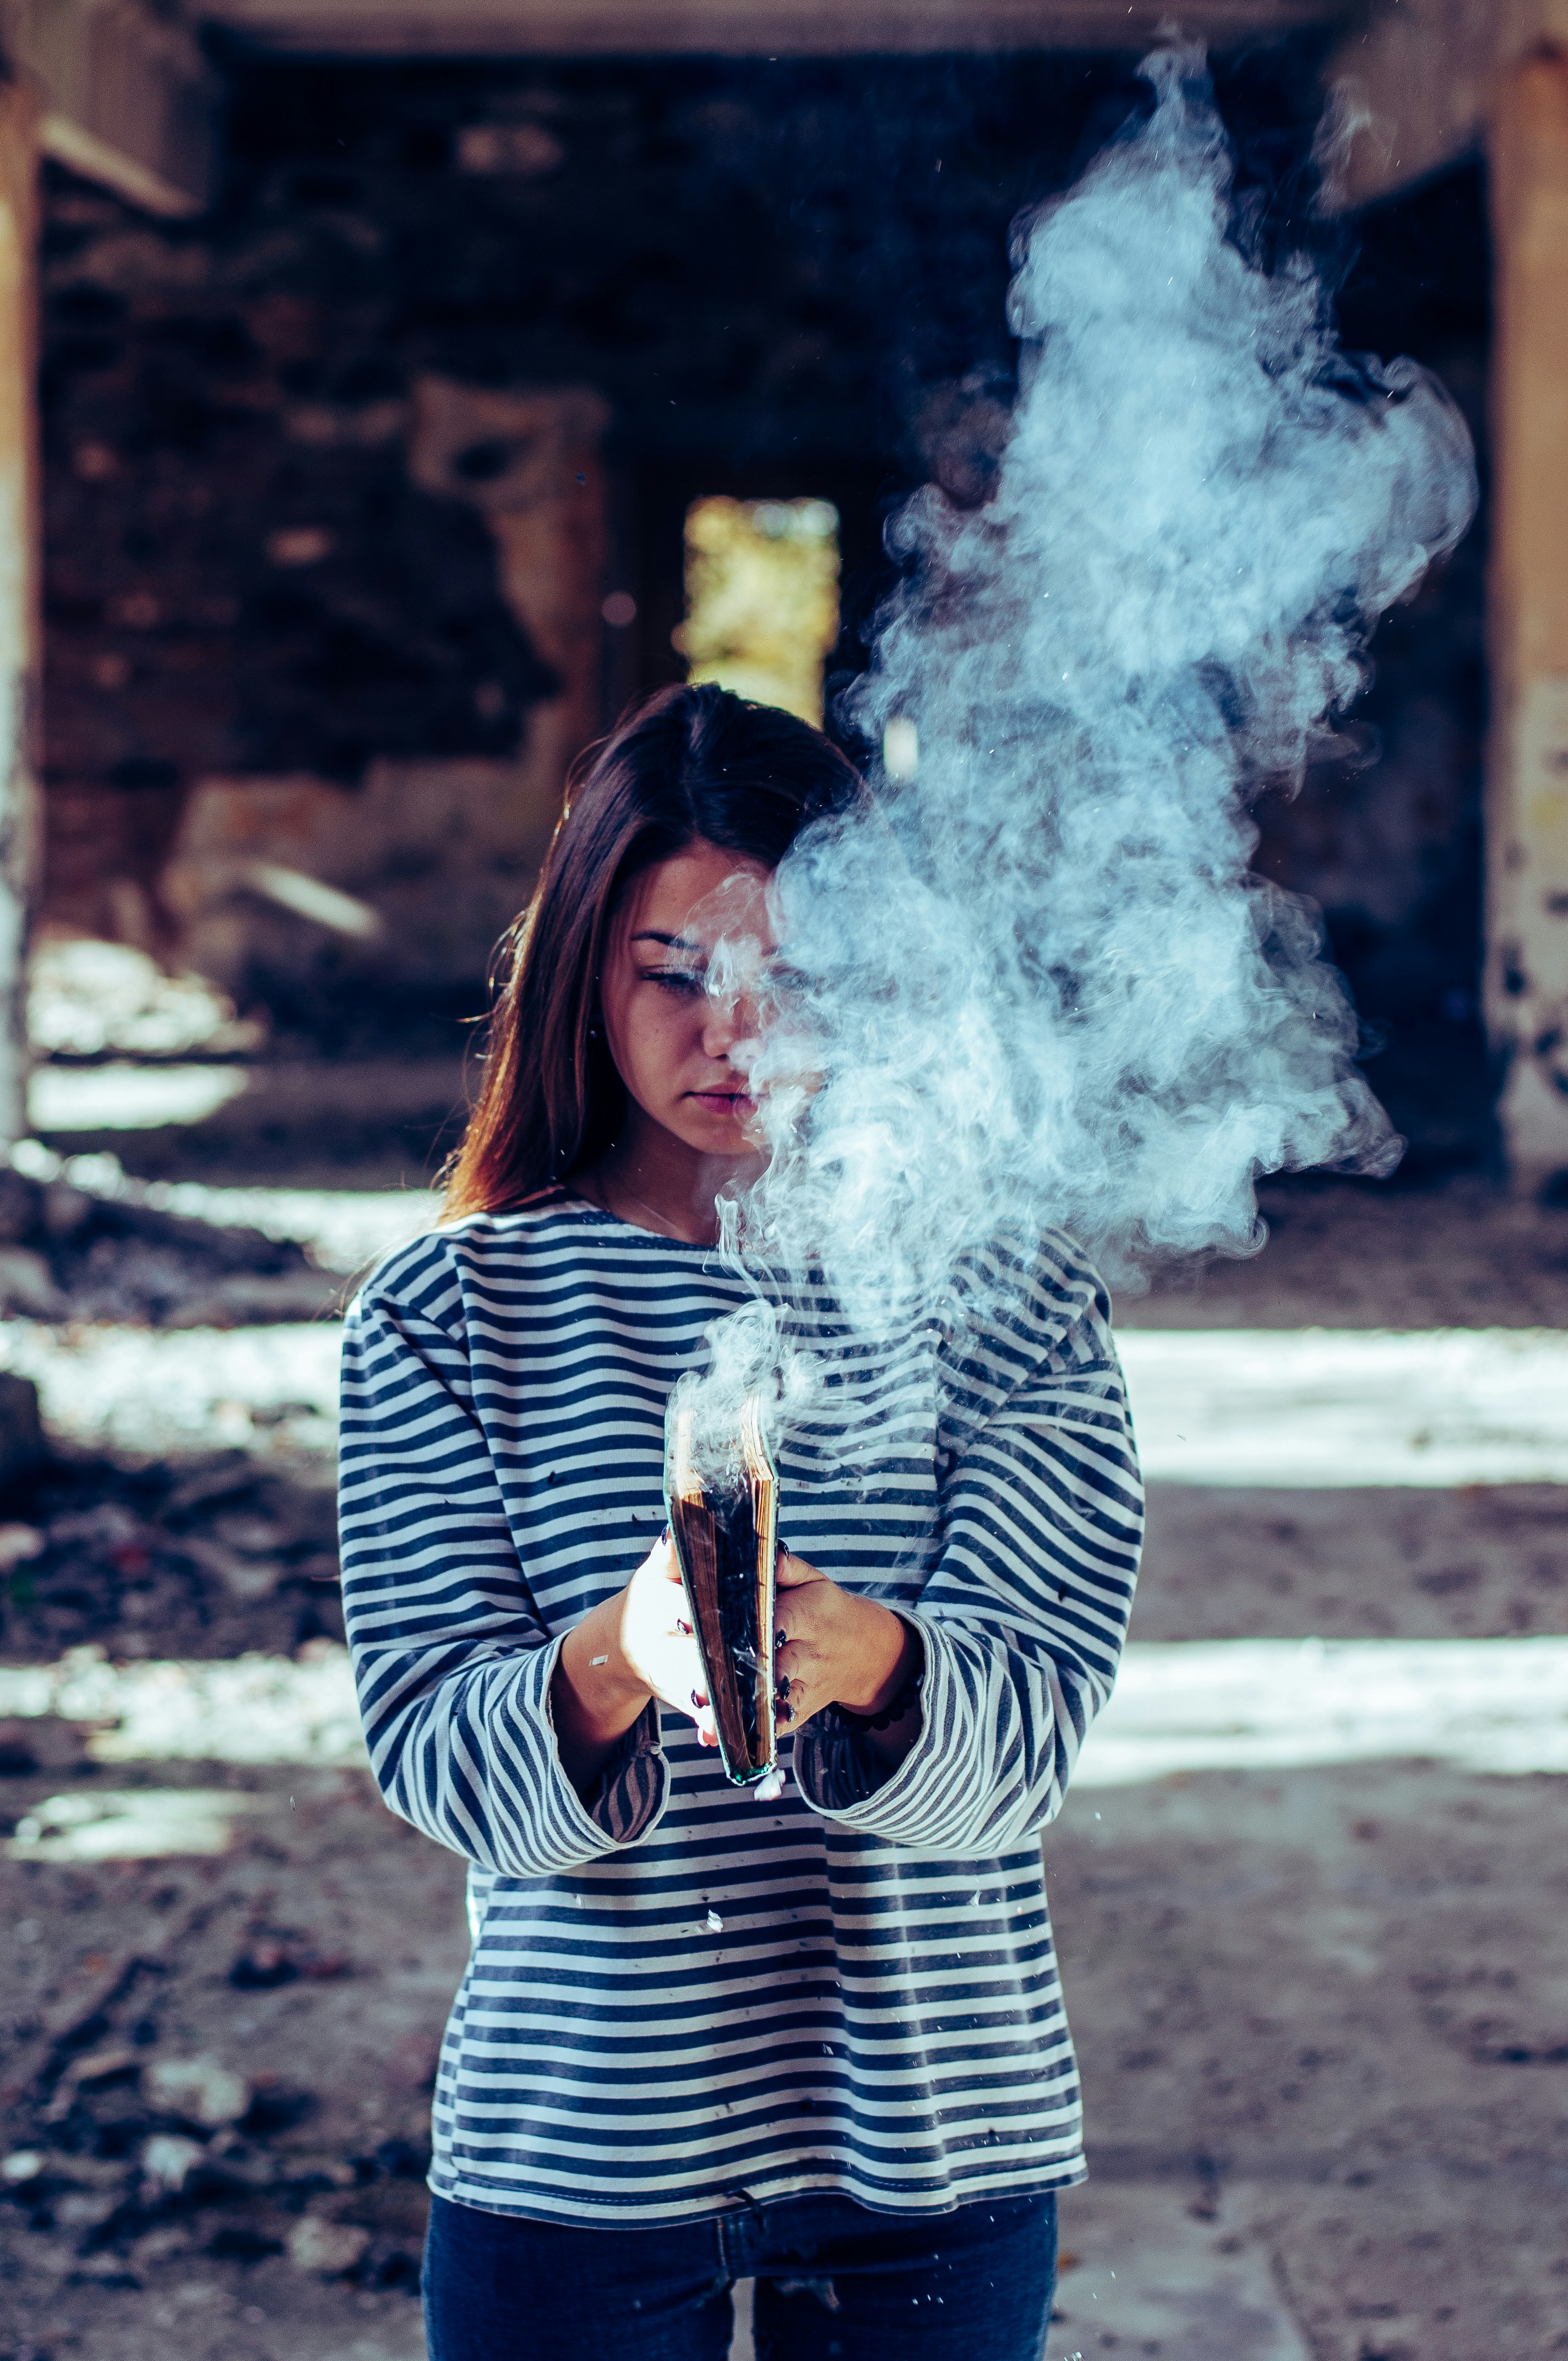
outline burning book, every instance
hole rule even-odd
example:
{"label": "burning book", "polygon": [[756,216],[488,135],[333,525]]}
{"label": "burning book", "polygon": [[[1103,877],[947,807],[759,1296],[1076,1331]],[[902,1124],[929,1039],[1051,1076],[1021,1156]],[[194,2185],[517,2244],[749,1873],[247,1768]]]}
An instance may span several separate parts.
{"label": "burning book", "polygon": [[761,1397],[751,1394],[742,1406],[733,1466],[720,1477],[703,1476],[695,1461],[691,1404],[673,1398],[666,1422],[665,1488],[668,1519],[712,1704],[721,1762],[730,1781],[749,1785],[774,1771],[776,1754],[773,1653],[778,1480],[763,1433]]}

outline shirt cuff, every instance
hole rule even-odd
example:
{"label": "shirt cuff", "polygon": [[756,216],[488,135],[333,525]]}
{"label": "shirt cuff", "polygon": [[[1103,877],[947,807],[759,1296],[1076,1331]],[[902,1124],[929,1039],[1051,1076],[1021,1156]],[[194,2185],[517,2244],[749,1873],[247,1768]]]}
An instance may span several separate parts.
{"label": "shirt cuff", "polygon": [[950,1642],[939,1625],[902,1608],[896,1611],[921,1635],[926,1662],[919,1695],[920,1726],[907,1754],[889,1769],[861,1732],[829,1713],[815,1717],[795,1741],[794,1765],[797,1784],[809,1806],[833,1822],[916,1849],[930,1840],[931,1827],[942,1817],[944,1800],[949,1808],[952,1769],[943,1747],[942,1733],[952,1733],[955,1671]]}
{"label": "shirt cuff", "polygon": [[561,1763],[553,1714],[552,1684],[564,1640],[557,1639],[543,1649],[531,1650],[512,1710],[545,1733],[551,1776],[551,1794],[539,1799],[538,1837],[549,1853],[560,1855],[554,1865],[562,1872],[641,1840],[661,1818],[668,1797],[668,1764],[661,1747],[658,1704],[653,1698],[621,1739],[602,1771],[589,1804],[586,1806]]}

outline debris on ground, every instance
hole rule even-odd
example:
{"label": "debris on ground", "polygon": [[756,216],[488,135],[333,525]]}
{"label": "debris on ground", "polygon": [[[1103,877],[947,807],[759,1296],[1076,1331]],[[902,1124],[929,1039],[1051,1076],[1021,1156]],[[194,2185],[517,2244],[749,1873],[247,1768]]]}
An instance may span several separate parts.
{"label": "debris on ground", "polygon": [[349,2272],[360,2262],[372,2241],[373,2232],[362,2224],[338,2222],[310,2213],[296,2223],[286,2242],[290,2259],[299,2270],[333,2278]]}
{"label": "debris on ground", "polygon": [[[8,2334],[56,2351],[61,2296],[175,2298],[194,2275],[286,2311],[296,2325],[314,2303],[398,2309],[416,2295],[424,2213],[428,2109],[441,2022],[463,1960],[462,1865],[387,1816],[367,1773],[291,1767],[233,1773],[234,1838],[221,1861],[188,1854],[112,1863],[106,1874],[0,1855],[0,1924],[6,1927],[6,1993],[0,2017],[0,2249]],[[211,1795],[212,1766],[158,1764],[146,1795]],[[70,1940],[43,1940],[49,1915],[69,1913]],[[44,1799],[23,1784],[17,1803],[36,1813]]]}
{"label": "debris on ground", "polygon": [[63,1178],[43,1180],[11,1165],[0,1165],[0,1312],[49,1323],[82,1321],[187,1328],[312,1320],[334,1308],[341,1293],[341,1281],[317,1267],[301,1246],[252,1229],[206,1223],[120,1197],[94,1193]]}
{"label": "debris on ground", "polygon": [[[95,1646],[120,1659],[236,1657],[248,1652],[293,1653],[314,1639],[343,1639],[330,1467],[279,1473],[237,1447],[138,1468],[107,1459],[45,1462],[2,1496],[12,1516],[0,1525],[0,1653],[12,1663],[50,1663],[75,1649]],[[47,1742],[70,1753],[63,1733]]]}
{"label": "debris on ground", "polygon": [[143,2080],[147,2096],[153,2106],[192,2126],[212,2132],[240,2121],[247,2113],[254,2094],[243,2077],[210,2057],[165,2058],[152,2063]]}

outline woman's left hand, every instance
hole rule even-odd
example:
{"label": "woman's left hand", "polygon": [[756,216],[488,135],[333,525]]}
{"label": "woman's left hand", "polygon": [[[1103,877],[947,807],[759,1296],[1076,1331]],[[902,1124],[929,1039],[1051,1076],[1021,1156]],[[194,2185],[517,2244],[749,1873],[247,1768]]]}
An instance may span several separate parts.
{"label": "woman's left hand", "polygon": [[776,1569],[775,1628],[785,1636],[775,1648],[774,1670],[784,1694],[776,1721],[781,1733],[795,1731],[828,1705],[839,1703],[853,1713],[873,1715],[884,1711],[921,1657],[922,1644],[916,1632],[896,1614],[878,1602],[846,1590],[806,1562],[781,1550]]}

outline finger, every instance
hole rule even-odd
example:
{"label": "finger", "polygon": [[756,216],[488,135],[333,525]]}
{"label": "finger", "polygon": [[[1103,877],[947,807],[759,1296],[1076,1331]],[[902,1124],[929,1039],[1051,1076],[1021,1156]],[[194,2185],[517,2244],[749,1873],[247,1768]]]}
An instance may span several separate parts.
{"label": "finger", "polygon": [[775,1650],[773,1660],[775,1678],[787,1678],[797,1690],[811,1675],[814,1660],[820,1670],[820,1656],[799,1638],[786,1639],[784,1645]]}
{"label": "finger", "polygon": [[790,1588],[826,1579],[820,1571],[806,1561],[794,1555],[781,1545],[775,1564],[775,1587]]}
{"label": "finger", "polygon": [[806,1704],[807,1686],[802,1679],[784,1675],[776,1683],[774,1696],[775,1730],[782,1732],[798,1728],[808,1716]]}
{"label": "finger", "polygon": [[681,1583],[680,1566],[670,1529],[667,1524],[660,1536],[651,1547],[642,1564],[644,1568],[677,1584]]}

